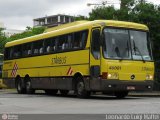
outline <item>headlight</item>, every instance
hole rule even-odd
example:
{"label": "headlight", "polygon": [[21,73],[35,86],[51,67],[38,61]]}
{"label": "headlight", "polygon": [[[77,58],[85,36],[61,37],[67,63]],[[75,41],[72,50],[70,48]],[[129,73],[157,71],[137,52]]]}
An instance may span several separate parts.
{"label": "headlight", "polygon": [[147,74],[146,76],[146,80],[153,80],[153,75]]}
{"label": "headlight", "polygon": [[119,77],[118,73],[108,73],[108,74],[107,78],[110,79],[118,79]]}

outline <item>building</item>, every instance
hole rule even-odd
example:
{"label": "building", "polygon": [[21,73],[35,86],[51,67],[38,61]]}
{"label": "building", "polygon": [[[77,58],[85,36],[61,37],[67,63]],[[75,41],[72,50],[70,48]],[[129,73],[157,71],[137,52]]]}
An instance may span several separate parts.
{"label": "building", "polygon": [[61,24],[69,23],[74,21],[74,20],[73,16],[65,15],[58,14],[58,15],[47,16],[45,17],[33,19],[34,24],[33,22],[34,26],[34,27],[43,26],[52,27],[57,26]]}

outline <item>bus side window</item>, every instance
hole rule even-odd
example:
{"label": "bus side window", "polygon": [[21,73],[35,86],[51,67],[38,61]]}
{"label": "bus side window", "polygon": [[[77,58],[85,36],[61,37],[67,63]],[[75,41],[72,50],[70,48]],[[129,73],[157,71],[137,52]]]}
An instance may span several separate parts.
{"label": "bus side window", "polygon": [[61,35],[63,36],[59,36],[58,45],[58,51],[64,51],[66,48],[66,35]]}
{"label": "bus side window", "polygon": [[42,54],[43,52],[43,40],[41,40],[33,42],[33,54],[37,55],[38,54]]}
{"label": "bus side window", "polygon": [[22,49],[21,45],[16,45],[18,46],[14,46],[14,50],[13,54],[14,52],[13,57],[16,58],[21,57],[22,53]]}
{"label": "bus side window", "polygon": [[67,37],[68,49],[71,49],[73,46],[72,42],[73,44],[73,34],[68,34]]}
{"label": "bus side window", "polygon": [[14,54],[13,50],[13,46],[12,48],[11,46],[9,54],[9,59],[12,59],[13,57],[13,52]]}
{"label": "bus side window", "polygon": [[74,37],[73,48],[76,49],[80,48],[80,40],[81,42],[80,32],[76,32],[75,34],[74,32]]}
{"label": "bus side window", "polygon": [[5,48],[5,52],[4,59],[6,60],[10,59],[10,54],[11,48]]}
{"label": "bus side window", "polygon": [[95,59],[99,59],[100,57],[100,29],[94,29],[92,32],[92,36],[91,47],[91,51],[93,55],[93,56]]}
{"label": "bus side window", "polygon": [[74,33],[74,37],[73,48],[77,49],[78,48],[84,48],[85,47],[88,35],[88,30],[83,30],[85,31],[82,31]]}
{"label": "bus side window", "polygon": [[23,44],[23,57],[24,57],[28,56],[32,54],[32,50],[31,52],[32,48],[31,50],[32,46],[32,43],[27,43]]}
{"label": "bus side window", "polygon": [[56,48],[55,42],[56,38],[49,38],[45,40],[44,43],[44,52],[47,53],[53,52],[57,49]]}
{"label": "bus side window", "polygon": [[86,30],[80,33],[82,34],[82,36],[81,34],[82,38],[80,46],[82,47],[85,47],[87,40],[88,34],[88,30]]}

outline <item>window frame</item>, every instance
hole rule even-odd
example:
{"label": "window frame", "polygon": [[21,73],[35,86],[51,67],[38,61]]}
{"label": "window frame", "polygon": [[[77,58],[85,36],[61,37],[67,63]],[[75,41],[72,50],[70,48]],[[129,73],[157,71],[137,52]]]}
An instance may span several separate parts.
{"label": "window frame", "polygon": [[[27,42],[22,44],[18,44],[14,46],[9,47],[5,47],[5,57],[6,55],[6,50],[8,49],[12,49],[8,51],[10,52],[8,53],[10,53],[13,48],[17,46],[21,46],[21,50],[22,52],[20,57],[12,57],[8,56],[3,59],[5,60],[9,60],[18,59],[30,57],[39,56],[51,54],[55,54],[67,52],[71,52],[79,50],[81,50],[85,49],[89,35],[89,29],[84,29],[82,30],[71,32],[64,34],[50,37],[42,39],[36,40],[31,42]],[[84,42],[81,47],[75,49],[74,47],[73,49],[74,35],[76,33],[83,33],[81,32],[86,32],[86,36]],[[61,37],[62,36],[66,36],[66,41],[69,42],[70,45],[67,49],[62,50],[58,50],[57,47],[58,47],[57,44],[58,46],[59,37]],[[55,51],[48,52],[44,52],[46,51],[44,50],[46,46],[45,47],[45,42],[49,39],[54,39],[52,38],[56,39],[54,40],[55,42]],[[38,42],[39,41],[43,41],[43,53],[33,54],[33,52],[34,42]],[[29,45],[31,48],[31,54],[24,54],[24,52],[26,49],[27,51],[26,46],[28,47]],[[69,41],[68,36],[71,36],[71,40]],[[82,35],[81,36],[82,38]]]}
{"label": "window frame", "polygon": [[[93,56],[96,60],[100,59],[100,53],[101,39],[101,28],[99,27],[95,27],[97,28],[92,28],[91,33],[91,52]],[[93,35],[93,31],[96,31],[94,30],[99,30],[99,49],[98,53],[99,51],[98,56],[95,56],[95,52],[93,50],[93,42],[94,44]]]}

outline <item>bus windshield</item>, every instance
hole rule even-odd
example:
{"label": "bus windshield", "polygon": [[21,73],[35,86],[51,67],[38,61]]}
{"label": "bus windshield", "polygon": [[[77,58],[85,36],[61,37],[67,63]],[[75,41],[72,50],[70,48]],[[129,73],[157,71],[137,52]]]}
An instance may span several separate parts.
{"label": "bus windshield", "polygon": [[104,31],[104,43],[103,50],[104,56],[105,58],[116,59],[126,59],[141,60],[148,61],[152,60],[151,50],[150,41],[149,43],[147,32],[134,30],[121,29],[113,28],[105,28]]}

